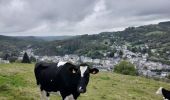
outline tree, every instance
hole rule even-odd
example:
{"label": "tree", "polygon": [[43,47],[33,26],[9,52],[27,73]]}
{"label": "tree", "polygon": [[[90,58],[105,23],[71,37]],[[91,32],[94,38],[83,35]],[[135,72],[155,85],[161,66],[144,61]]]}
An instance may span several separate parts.
{"label": "tree", "polygon": [[122,57],[123,55],[123,51],[121,49],[119,52],[119,56]]}
{"label": "tree", "polygon": [[91,59],[102,58],[103,57],[103,53],[102,55],[99,51],[89,51],[87,55],[87,56],[93,58]]}
{"label": "tree", "polygon": [[170,75],[169,73],[166,77],[166,78],[170,79]]}
{"label": "tree", "polygon": [[9,60],[10,55],[9,54],[5,54],[3,58],[3,60]]}
{"label": "tree", "polygon": [[114,50],[113,50],[106,56],[110,57],[114,57],[114,56],[116,52],[115,48]]}
{"label": "tree", "polygon": [[23,58],[22,63],[31,63],[29,57],[25,51]]}
{"label": "tree", "polygon": [[114,72],[126,75],[137,75],[137,72],[134,65],[132,63],[125,61],[121,61],[119,64],[115,65]]}
{"label": "tree", "polygon": [[135,46],[134,48],[133,46],[132,51],[134,53],[138,52],[138,50]]}
{"label": "tree", "polygon": [[36,58],[33,56],[31,56],[30,59],[31,62],[36,62]]}
{"label": "tree", "polygon": [[17,59],[17,57],[9,57],[9,59],[8,59],[10,63],[14,63]]}

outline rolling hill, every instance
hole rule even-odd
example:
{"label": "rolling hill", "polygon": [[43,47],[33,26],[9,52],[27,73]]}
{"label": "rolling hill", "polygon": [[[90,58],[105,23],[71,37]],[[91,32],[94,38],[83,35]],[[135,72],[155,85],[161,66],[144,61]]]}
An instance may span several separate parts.
{"label": "rolling hill", "polygon": [[129,50],[135,53],[136,52],[146,53],[150,54],[148,59],[156,61],[160,61],[165,63],[169,63],[170,55],[170,22],[159,22],[161,23],[150,25],[148,25],[136,27],[131,27],[127,28],[123,31],[113,32],[103,32],[98,34],[92,35],[82,35],[78,37],[75,37],[70,39],[58,41],[50,41],[48,47],[43,48],[39,48],[37,54],[41,55],[43,54],[47,55],[50,53],[47,51],[51,51],[51,55],[58,55],[71,54],[75,54],[89,56],[95,58],[101,58],[105,56],[102,54],[106,54],[109,52],[115,52],[115,47],[117,46],[121,46],[126,45],[128,49]]}
{"label": "rolling hill", "polygon": [[60,40],[65,40],[73,37],[71,36],[43,36],[45,37],[37,36],[6,36],[0,35],[0,56],[4,56],[4,54],[8,54],[6,53],[13,55],[19,55],[19,51],[20,52],[23,50],[25,50],[29,48],[37,49],[38,48],[45,48],[45,45],[49,44],[49,41]]}
{"label": "rolling hill", "polygon": [[41,45],[45,43],[45,41],[36,39],[31,37],[24,38],[20,38],[8,36],[4,36],[0,35],[0,48],[1,46],[0,51],[0,56],[2,56],[7,53],[11,54],[12,55],[19,55],[19,51],[20,52],[25,49],[32,47],[37,48],[35,47],[40,47]]}
{"label": "rolling hill", "polygon": [[92,35],[88,35],[88,34],[71,37],[50,37],[52,36],[46,37],[14,37],[0,36],[0,46],[3,48],[0,48],[0,55],[4,54],[7,52],[11,53],[14,52],[18,52],[25,48],[29,47],[33,49],[35,54],[38,55],[59,55],[72,54],[83,55],[88,56],[94,58],[103,58],[105,53],[109,55],[105,55],[106,56],[110,57],[109,53],[114,54],[116,46],[121,46],[126,45],[128,49],[129,50],[133,52],[147,53],[149,56],[148,60],[159,61],[170,65],[170,21],[166,21],[168,22],[161,22],[157,24],[146,25],[137,27],[129,27],[122,31],[112,32],[104,32],[97,34]]}
{"label": "rolling hill", "polygon": [[[162,100],[162,97],[155,94],[156,90],[161,86],[165,87],[166,89],[170,89],[170,84],[165,82],[157,81],[150,79],[145,79],[147,78],[133,76],[123,75],[118,74],[109,72],[100,72],[99,74],[95,75],[91,75],[90,81],[89,84],[87,88],[87,93],[81,95],[79,99],[80,100]],[[14,63],[12,64],[0,64],[0,100],[38,100],[39,98],[39,90],[36,84],[33,71],[34,67],[34,64],[28,64]],[[52,95],[51,100],[61,99],[60,96]]]}

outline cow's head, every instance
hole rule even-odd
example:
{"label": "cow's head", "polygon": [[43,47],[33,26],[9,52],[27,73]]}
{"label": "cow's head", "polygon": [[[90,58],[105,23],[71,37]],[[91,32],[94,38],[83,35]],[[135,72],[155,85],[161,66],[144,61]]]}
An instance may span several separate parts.
{"label": "cow's head", "polygon": [[78,75],[79,79],[78,77],[79,80],[78,81],[77,91],[80,93],[85,93],[86,92],[86,88],[88,84],[89,80],[90,74],[96,74],[100,71],[98,69],[94,68],[90,68],[88,64],[82,63],[84,64],[80,64],[76,69],[75,67],[71,68],[71,72]]}

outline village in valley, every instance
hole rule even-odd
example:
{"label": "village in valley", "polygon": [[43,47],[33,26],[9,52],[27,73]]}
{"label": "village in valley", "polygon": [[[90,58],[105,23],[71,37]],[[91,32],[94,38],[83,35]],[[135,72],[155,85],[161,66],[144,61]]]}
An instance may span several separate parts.
{"label": "village in valley", "polygon": [[[27,53],[29,57],[34,57],[36,62],[42,62],[40,61],[47,62],[52,62],[56,63],[60,61],[68,61],[75,64],[83,63],[87,63],[91,65],[93,67],[97,68],[101,71],[112,71],[114,70],[114,66],[118,64],[123,60],[125,60],[135,65],[136,70],[137,68],[138,74],[139,75],[144,76],[152,78],[165,78],[169,75],[170,69],[170,65],[164,64],[160,62],[157,62],[151,61],[147,59],[149,55],[146,52],[145,54],[139,53],[133,53],[132,51],[128,50],[126,45],[122,45],[124,46],[116,46],[117,53],[114,53],[114,57],[103,57],[102,59],[96,58],[95,59],[90,57],[84,56],[79,56],[75,54],[67,54],[63,56],[38,56],[34,54],[33,49],[28,49],[21,52],[19,57],[17,57],[17,60],[20,61],[23,59],[23,56],[25,52]],[[10,61],[8,60],[3,60],[3,58],[0,58],[0,63],[10,63]],[[120,54],[120,50],[123,52],[121,56]],[[107,54],[102,54],[105,55]]]}

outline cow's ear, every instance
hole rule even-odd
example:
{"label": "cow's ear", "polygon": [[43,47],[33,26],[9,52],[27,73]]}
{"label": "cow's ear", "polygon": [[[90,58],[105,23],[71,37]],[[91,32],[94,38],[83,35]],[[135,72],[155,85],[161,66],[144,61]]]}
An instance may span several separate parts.
{"label": "cow's ear", "polygon": [[77,73],[78,69],[75,67],[71,67],[70,66],[69,71],[74,74]]}
{"label": "cow's ear", "polygon": [[92,74],[96,74],[100,71],[96,68],[92,68],[91,70],[90,68],[90,73]]}

